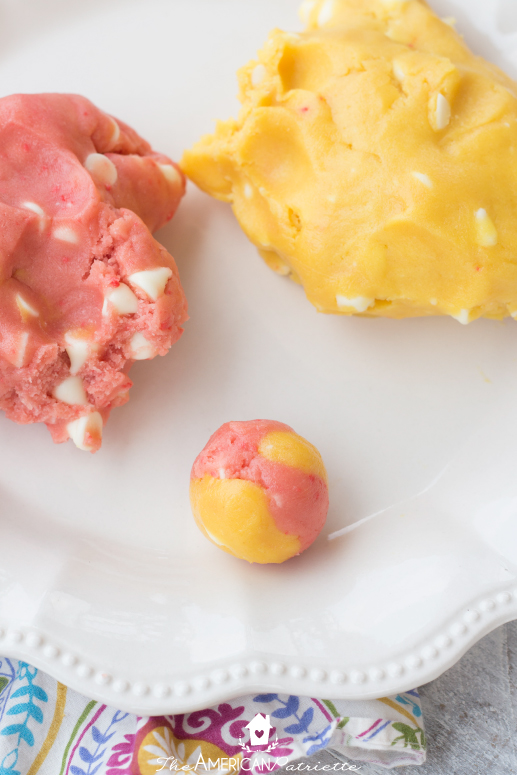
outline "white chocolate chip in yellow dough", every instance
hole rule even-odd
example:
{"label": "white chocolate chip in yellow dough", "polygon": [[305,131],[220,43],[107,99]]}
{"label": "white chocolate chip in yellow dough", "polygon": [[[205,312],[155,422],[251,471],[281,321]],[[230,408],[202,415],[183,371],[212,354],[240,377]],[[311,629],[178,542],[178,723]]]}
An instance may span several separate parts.
{"label": "white chocolate chip in yellow dough", "polygon": [[417,171],[413,171],[412,174],[414,178],[420,182],[429,189],[433,189],[433,184],[429,176],[424,173],[421,173]]}
{"label": "white chocolate chip in yellow dough", "polygon": [[475,214],[476,222],[476,239],[479,245],[483,247],[494,247],[498,242],[498,234],[495,225],[484,208],[480,208]]}
{"label": "white chocolate chip in yellow dough", "polygon": [[[236,117],[218,121],[216,129],[185,152],[180,167],[196,185],[218,199],[230,203],[243,230],[270,268],[301,284],[309,302],[323,313],[397,318],[450,315],[464,323],[484,317],[500,320],[517,309],[517,84],[496,67],[470,51],[449,20],[441,20],[425,0],[306,0],[300,10],[306,29],[297,37],[275,28],[262,49],[238,74],[241,109]],[[259,62],[267,72],[267,89],[253,73]]]}
{"label": "white chocolate chip in yellow dough", "polygon": [[334,11],[334,0],[324,0],[318,15],[317,22],[319,26],[323,26],[329,22],[332,18]]}
{"label": "white chocolate chip in yellow dough", "polygon": [[253,86],[258,86],[265,80],[267,73],[265,66],[263,64],[259,64],[253,69],[251,78]]}
{"label": "white chocolate chip in yellow dough", "polygon": [[305,0],[300,7],[299,11],[299,15],[301,19],[304,24],[308,24],[310,19],[311,14],[316,5],[317,0]]}
{"label": "white chocolate chip in yellow dough", "polygon": [[470,310],[466,309],[462,309],[459,313],[450,315],[462,325],[467,325],[470,321]]}
{"label": "white chocolate chip in yellow dough", "polygon": [[339,308],[350,308],[354,310],[358,313],[363,313],[375,304],[375,298],[360,297],[348,298],[340,294],[336,295],[336,301]]}
{"label": "white chocolate chip in yellow dough", "polygon": [[449,125],[451,118],[451,107],[449,102],[445,96],[440,92],[431,99],[430,116],[430,122],[433,129],[438,132],[444,130]]}

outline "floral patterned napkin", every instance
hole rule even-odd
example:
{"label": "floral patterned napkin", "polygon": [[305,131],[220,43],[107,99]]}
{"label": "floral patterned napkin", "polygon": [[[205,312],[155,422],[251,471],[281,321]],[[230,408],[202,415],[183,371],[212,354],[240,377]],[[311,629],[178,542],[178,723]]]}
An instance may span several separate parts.
{"label": "floral patterned napkin", "polygon": [[189,771],[196,775],[246,772],[261,775],[283,767],[296,771],[295,760],[326,748],[336,751],[342,764],[335,766],[340,771],[360,771],[362,762],[372,762],[388,768],[425,762],[425,742],[420,701],[417,691],[373,701],[336,701],[275,694],[242,697],[206,710],[162,717],[138,717],[86,698],[26,663],[0,657],[0,775],[153,775],[158,772]]}

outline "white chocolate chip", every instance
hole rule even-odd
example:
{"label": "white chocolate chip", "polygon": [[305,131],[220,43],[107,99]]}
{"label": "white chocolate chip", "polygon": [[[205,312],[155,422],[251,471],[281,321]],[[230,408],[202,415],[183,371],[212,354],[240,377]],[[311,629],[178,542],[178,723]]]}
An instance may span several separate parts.
{"label": "white chocolate chip", "polygon": [[145,270],[134,273],[128,277],[129,282],[142,290],[154,301],[163,295],[168,281],[173,273],[171,269],[167,267],[160,267],[153,269]]}
{"label": "white chocolate chip", "polygon": [[434,124],[433,128],[437,131],[441,131],[449,125],[451,117],[451,107],[446,97],[442,94],[438,93],[436,101],[436,105],[434,115]]}
{"label": "white chocolate chip", "polygon": [[224,468],[220,468],[219,471],[219,478],[222,479],[226,479],[226,472]]}
{"label": "white chocolate chip", "polygon": [[429,301],[432,306],[437,306],[437,302],[438,303],[436,298],[431,298]]}
{"label": "white chocolate chip", "polygon": [[251,199],[253,196],[253,190],[252,186],[248,183],[246,183],[244,187],[244,195],[247,199]]}
{"label": "white chocolate chip", "polygon": [[41,218],[45,218],[47,217],[44,211],[40,206],[33,202],[28,201],[23,203],[23,207],[30,210],[35,213]]}
{"label": "white chocolate chip", "polygon": [[476,221],[476,240],[478,244],[483,247],[492,247],[498,244],[498,233],[492,220],[488,215],[485,209],[481,208],[475,213]]}
{"label": "white chocolate chip", "polygon": [[403,82],[406,77],[406,73],[399,61],[394,60],[392,64],[392,68],[393,74],[395,78],[399,83],[403,83]]}
{"label": "white chocolate chip", "polygon": [[260,85],[264,80],[266,76],[267,72],[265,66],[262,64],[258,64],[252,72],[251,79],[252,85],[256,87]]}
{"label": "white chocolate chip", "polygon": [[39,218],[39,229],[41,233],[44,230],[49,220],[47,215],[43,209],[39,205],[31,201],[27,201],[22,204],[24,208],[29,210],[35,213]]}
{"label": "white chocolate chip", "polygon": [[113,305],[116,311],[120,315],[126,315],[138,312],[138,299],[130,288],[124,283],[120,283],[118,287],[108,292],[105,297],[102,312],[103,315],[107,315],[109,310],[109,304]]}
{"label": "white chocolate chip", "polygon": [[459,322],[464,325],[466,325],[470,322],[469,317],[470,319],[470,310],[466,309],[462,309],[457,315],[451,314],[451,317],[458,321]]}
{"label": "white chocolate chip", "polygon": [[28,317],[39,317],[39,312],[35,309],[18,293],[16,296],[16,303],[22,317],[25,322]]}
{"label": "white chocolate chip", "polygon": [[428,175],[413,170],[412,174],[414,178],[418,180],[424,185],[428,188],[431,189],[433,188],[433,184],[431,180]]}
{"label": "white chocolate chip", "polygon": [[93,153],[86,158],[84,165],[96,182],[108,186],[112,186],[117,180],[118,174],[117,169],[112,161],[103,154]]}
{"label": "white chocolate chip", "polygon": [[52,235],[56,240],[74,244],[78,244],[79,238],[75,230],[68,226],[57,226],[53,231]]}
{"label": "white chocolate chip", "polygon": [[55,387],[52,395],[58,400],[69,405],[87,405],[88,401],[82,380],[76,376],[71,376]]}
{"label": "white chocolate chip", "polygon": [[154,347],[145,337],[141,332],[136,332],[130,341],[130,347],[131,357],[135,360],[145,360],[153,358],[156,355],[156,351]]}
{"label": "white chocolate chip", "polygon": [[316,0],[304,0],[299,10],[299,15],[303,23],[307,25],[310,20],[310,15],[316,4]]}
{"label": "white chocolate chip", "polygon": [[12,362],[15,367],[20,368],[24,365],[26,352],[29,336],[29,332],[26,331],[22,333],[19,340],[15,359]]}
{"label": "white chocolate chip", "polygon": [[99,412],[93,412],[67,424],[67,429],[69,436],[77,447],[83,451],[91,451],[94,447],[87,443],[90,437],[102,438],[103,423],[102,418]]}
{"label": "white chocolate chip", "polygon": [[113,128],[112,133],[108,141],[109,148],[112,148],[118,141],[120,137],[120,128],[117,122],[111,117],[109,117]]}
{"label": "white chocolate chip", "polygon": [[170,164],[164,164],[158,163],[157,165],[168,182],[176,186],[181,184],[181,176],[177,169],[174,165]]}
{"label": "white chocolate chip", "polygon": [[322,26],[331,20],[334,12],[334,0],[324,0],[320,10],[317,18],[317,22],[318,26]]}
{"label": "white chocolate chip", "polygon": [[361,297],[348,298],[338,294],[336,297],[336,302],[340,308],[352,308],[356,310],[356,312],[360,313],[364,312],[375,304],[375,298]]}
{"label": "white chocolate chip", "polygon": [[87,360],[90,352],[89,342],[87,340],[78,338],[69,333],[65,333],[65,340],[67,344],[65,349],[70,359],[70,375],[76,375]]}

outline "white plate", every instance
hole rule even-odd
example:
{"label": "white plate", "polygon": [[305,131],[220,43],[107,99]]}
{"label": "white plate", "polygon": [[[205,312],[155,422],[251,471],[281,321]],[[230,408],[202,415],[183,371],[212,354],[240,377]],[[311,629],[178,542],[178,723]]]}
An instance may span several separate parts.
{"label": "white plate", "polygon": [[[373,697],[417,686],[444,671],[482,634],[517,615],[516,539],[511,501],[516,455],[515,437],[494,425],[491,478],[468,478],[461,483],[462,508],[447,477],[436,491],[440,507],[435,514],[427,499],[390,511],[329,544],[327,535],[423,490],[501,403],[509,402],[508,425],[517,425],[517,325],[479,321],[465,328],[451,319],[395,321],[347,319],[316,314],[297,287],[269,271],[242,234],[229,209],[191,188],[174,222],[158,236],[177,258],[192,313],[183,338],[167,357],[134,366],[131,402],[111,415],[102,451],[92,457],[67,445],[53,446],[45,427],[20,427],[0,418],[1,547],[0,552],[0,653],[27,659],[84,694],[141,714],[184,711],[257,689],[337,697]],[[3,92],[76,91],[136,127],[158,149],[175,156],[213,126],[212,119],[235,113],[235,70],[255,52],[273,26],[297,29],[296,0],[144,0],[0,2],[0,80]],[[249,566],[222,553],[204,539],[191,518],[188,497],[189,469],[208,437],[223,421],[258,417],[278,419],[289,424],[319,447],[328,465],[332,503],[326,530],[311,551],[280,567]],[[514,74],[517,61],[517,12],[514,0],[435,0],[441,15],[455,15],[469,43]],[[508,500],[488,521],[484,512],[500,490]]]}

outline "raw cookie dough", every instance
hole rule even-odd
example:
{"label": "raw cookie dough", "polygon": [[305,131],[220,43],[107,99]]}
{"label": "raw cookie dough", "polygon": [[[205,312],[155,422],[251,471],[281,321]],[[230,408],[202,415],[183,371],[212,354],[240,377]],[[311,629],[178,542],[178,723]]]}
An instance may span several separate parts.
{"label": "raw cookie dough", "polygon": [[517,85],[494,66],[472,54],[454,28],[454,19],[440,20],[422,0],[319,0],[305,3],[302,9],[308,30],[299,35],[274,30],[257,58],[239,72],[241,110],[238,119],[218,123],[215,135],[205,137],[183,156],[182,168],[198,186],[223,201],[231,202],[239,223],[272,269],[301,283],[309,299],[320,312],[394,317],[450,315],[465,324],[481,316],[499,319],[517,313]]}
{"label": "raw cookie dough", "polygon": [[157,153],[129,127],[97,109],[90,101],[74,94],[13,95],[0,100],[0,406],[9,418],[19,423],[45,422],[56,443],[71,438],[80,449],[96,452],[101,443],[102,429],[112,408],[126,403],[131,382],[127,373],[132,362],[165,354],[182,333],[181,325],[187,318],[187,306],[173,257],[150,235],[172,217],[185,191],[185,177],[168,158]]}
{"label": "raw cookie dough", "polygon": [[194,463],[191,475],[190,495],[193,513],[199,527],[210,540],[226,552],[250,562],[262,563],[280,563],[300,553],[310,546],[323,528],[328,510],[327,474],[321,457],[316,448],[283,423],[265,420],[226,423],[213,435]]}

